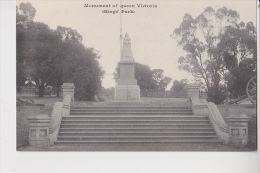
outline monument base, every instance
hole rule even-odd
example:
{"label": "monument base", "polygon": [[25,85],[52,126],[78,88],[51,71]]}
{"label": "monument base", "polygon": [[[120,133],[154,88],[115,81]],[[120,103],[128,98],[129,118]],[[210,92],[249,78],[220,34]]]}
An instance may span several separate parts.
{"label": "monument base", "polygon": [[140,100],[140,89],[138,85],[116,85],[114,95],[114,100],[118,100],[122,101],[129,100],[129,101],[134,100]]}

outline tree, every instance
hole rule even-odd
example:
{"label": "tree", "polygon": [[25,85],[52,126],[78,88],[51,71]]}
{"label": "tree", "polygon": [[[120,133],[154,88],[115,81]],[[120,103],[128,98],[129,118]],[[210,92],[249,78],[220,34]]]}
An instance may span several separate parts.
{"label": "tree", "polygon": [[160,80],[159,85],[159,90],[165,91],[168,85],[172,80],[171,78],[166,76],[165,78],[164,76],[162,80]]}
{"label": "tree", "polygon": [[245,24],[244,22],[240,22],[240,23],[234,26],[229,26],[225,28],[225,32],[220,35],[220,41],[219,46],[225,62],[230,75],[226,76],[228,81],[227,84],[229,90],[233,96],[240,96],[246,94],[246,87],[248,82],[252,77],[256,76],[256,66],[257,62],[256,61],[257,57],[256,52],[256,28],[254,27],[252,22]]}
{"label": "tree", "polygon": [[[82,52],[84,52],[83,48],[79,51],[77,51],[76,47],[80,47],[84,46],[80,43],[82,42],[82,37],[77,31],[70,28],[62,27],[63,26],[58,26],[56,30],[54,31],[57,36],[59,37],[60,41],[60,43],[56,53],[56,57],[54,58],[54,62],[52,63],[53,75],[55,75],[54,81],[53,79],[51,84],[57,88],[57,94],[59,94],[60,88],[60,87],[64,81],[65,81],[73,75],[74,74],[70,72],[74,72],[78,65],[74,65],[77,64],[75,59],[79,58],[77,57],[82,57]],[[76,55],[79,54],[81,55]]]}
{"label": "tree", "polygon": [[158,90],[160,88],[159,83],[160,85],[160,81],[164,78],[163,72],[164,74],[164,70],[160,69],[153,69],[152,72],[152,79],[156,81],[157,88]]}
{"label": "tree", "polygon": [[36,11],[30,3],[20,3],[20,12],[17,7],[17,12],[17,57],[17,81],[18,86],[23,86],[26,78],[32,78],[35,82],[39,89],[39,96],[41,97],[48,82],[47,80],[51,77],[50,73],[51,69],[50,67],[52,56],[56,49],[55,44],[60,41],[56,34],[46,25],[42,23],[34,22],[33,18],[35,15]]}
{"label": "tree", "polygon": [[[135,62],[135,77],[140,88],[143,92],[147,90],[165,90],[168,85],[171,81],[171,78],[167,77],[164,77],[163,73],[165,72],[161,69],[157,69],[151,70],[149,66]],[[114,74],[114,78],[117,82],[117,79],[119,79],[119,74],[120,74],[119,70],[120,70],[117,66],[116,71]]]}
{"label": "tree", "polygon": [[35,15],[36,11],[32,6],[30,3],[21,3],[20,8],[16,7],[16,39],[17,37],[16,45],[17,49],[16,56],[16,63],[17,71],[16,70],[17,79],[16,77],[17,89],[18,93],[24,84],[28,76],[26,70],[26,62],[27,52],[29,45],[29,43],[26,38],[28,38],[29,33],[27,28],[31,25],[33,21],[32,21]]}
{"label": "tree", "polygon": [[55,61],[60,55],[59,47],[61,43],[58,36],[46,25],[42,23],[35,22],[30,32],[31,39],[30,40],[31,45],[30,46],[30,51],[28,51],[27,61],[27,65],[29,72],[29,76],[33,78],[33,79],[36,83],[39,89],[39,96],[42,97],[44,93],[44,91],[47,85],[52,85],[52,81],[54,81],[56,76],[55,75],[56,69],[55,69],[57,65],[59,62]]}
{"label": "tree", "polygon": [[164,91],[167,87],[169,83],[170,83],[172,79],[168,77],[166,77],[163,75],[164,71],[165,70],[159,69],[156,69],[152,70],[152,76],[154,77],[152,77],[156,82],[158,91],[159,90],[160,90]]}
{"label": "tree", "polygon": [[33,21],[33,17],[34,18],[36,13],[36,9],[29,3],[21,3],[19,7],[19,10],[17,6],[16,7],[16,20],[17,28],[18,26],[21,30],[21,27],[27,28],[29,24],[30,25]]}
{"label": "tree", "polygon": [[246,90],[247,84],[252,77],[256,76],[256,71],[253,70],[255,66],[256,63],[251,59],[245,59],[239,63],[238,67],[236,67],[233,71],[233,77],[230,76],[232,75],[227,76],[227,86],[229,91],[233,98],[234,96],[235,98],[246,94]]}
{"label": "tree", "polygon": [[173,83],[173,87],[172,85],[171,90],[173,97],[178,97],[176,98],[184,97],[186,96],[186,92],[185,88],[188,82],[188,80],[187,79],[183,79],[179,81],[178,80],[174,80]]}
{"label": "tree", "polygon": [[[239,18],[239,14],[235,11],[225,8],[227,7],[219,8],[216,12],[212,7],[207,7],[199,16],[194,19],[191,15],[185,14],[183,21],[179,27],[180,28],[176,28],[171,36],[177,40],[179,46],[181,46],[186,53],[186,56],[180,57],[178,62],[180,63],[179,68],[186,71],[190,73],[197,79],[202,79],[207,86],[208,94],[208,101],[212,101],[217,104],[222,103],[225,98],[224,92],[226,92],[227,88],[224,82],[229,70],[227,61],[230,59],[227,55],[227,51],[223,51],[223,49],[227,45],[222,43],[226,42],[230,43],[230,49],[232,44],[236,42],[243,42],[243,41],[229,38],[225,40],[224,36],[229,34],[229,28],[234,28],[238,25],[237,22]],[[237,47],[237,49],[242,51],[242,47]],[[245,45],[249,42],[244,41]],[[236,28],[241,31],[241,28]],[[232,78],[234,76],[230,73]],[[239,57],[235,57],[236,60]]]}
{"label": "tree", "polygon": [[100,57],[95,53],[93,48],[86,48],[82,43],[82,36],[74,29],[58,26],[56,30],[51,30],[46,24],[32,21],[36,11],[28,2],[27,4],[21,3],[20,6],[20,12],[17,7],[17,73],[17,81],[18,86],[23,86],[24,82],[27,77],[31,78],[37,85],[39,89],[39,95],[41,98],[47,85],[55,86],[58,90],[57,94],[59,93],[59,89],[62,83],[67,82],[73,82],[76,87],[75,97],[79,100],[93,100],[95,93],[96,95],[101,87],[101,82],[103,74],[103,71],[97,60]]}
{"label": "tree", "polygon": [[79,46],[73,51],[75,51],[73,54],[75,57],[73,61],[75,62],[66,67],[71,70],[65,70],[64,81],[68,82],[72,82],[75,84],[76,88],[75,93],[75,97],[79,100],[94,100],[94,96],[98,94],[98,93],[101,89],[101,83],[104,72],[103,71],[97,60],[99,58],[97,54],[95,53],[93,48],[86,48],[83,46]]}
{"label": "tree", "polygon": [[141,90],[146,90],[157,89],[157,85],[155,79],[154,81],[152,71],[149,66],[143,64],[137,63],[135,63],[135,78],[137,79],[137,83],[139,86]]}
{"label": "tree", "polygon": [[82,36],[75,30],[69,28],[58,26],[56,32],[59,37],[62,41],[63,47],[61,57],[63,57],[61,67],[61,72],[59,67],[57,73],[60,76],[56,82],[57,86],[62,83],[59,81],[66,82],[70,82],[74,83],[76,88],[75,92],[75,96],[77,100],[94,100],[94,96],[97,95],[101,88],[101,84],[104,72],[99,64],[98,59],[100,58],[98,54],[94,50],[94,48],[86,48],[82,43]]}

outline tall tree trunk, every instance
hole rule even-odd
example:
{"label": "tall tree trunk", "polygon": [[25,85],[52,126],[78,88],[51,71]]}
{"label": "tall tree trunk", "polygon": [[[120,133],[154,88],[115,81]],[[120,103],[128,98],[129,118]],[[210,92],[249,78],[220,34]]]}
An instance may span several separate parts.
{"label": "tall tree trunk", "polygon": [[38,87],[39,91],[39,97],[43,97],[45,88],[44,85],[45,84],[42,84]]}
{"label": "tall tree trunk", "polygon": [[57,84],[57,91],[56,96],[59,97],[60,95],[60,85]]}

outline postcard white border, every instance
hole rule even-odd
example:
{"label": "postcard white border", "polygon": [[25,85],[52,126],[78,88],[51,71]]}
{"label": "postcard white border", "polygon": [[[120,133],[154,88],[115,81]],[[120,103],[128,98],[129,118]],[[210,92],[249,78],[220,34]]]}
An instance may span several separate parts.
{"label": "postcard white border", "polygon": [[[1,133],[0,158],[0,167],[1,173],[14,172],[25,173],[46,172],[82,172],[86,173],[90,172],[133,173],[142,173],[146,172],[153,173],[173,173],[177,172],[186,173],[246,173],[256,173],[260,172],[259,164],[260,162],[259,148],[257,152],[16,152],[16,132],[15,77],[16,70],[15,65],[15,57],[16,53],[15,46],[15,0],[0,0],[0,44],[1,84],[0,88],[1,92],[0,98],[1,104],[0,135]],[[259,30],[259,17],[257,17],[257,26]],[[258,134],[258,145],[259,143],[259,132]],[[256,15],[259,16],[259,10]],[[258,53],[259,51],[259,44],[258,46]],[[259,117],[258,124],[259,126]],[[259,69],[258,74],[259,77]]]}

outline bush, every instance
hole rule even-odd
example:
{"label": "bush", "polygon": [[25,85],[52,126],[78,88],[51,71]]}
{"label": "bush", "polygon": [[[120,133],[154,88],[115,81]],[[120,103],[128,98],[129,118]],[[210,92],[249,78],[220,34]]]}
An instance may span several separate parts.
{"label": "bush", "polygon": [[210,88],[209,88],[208,92],[208,96],[207,101],[212,102],[218,105],[220,104],[224,104],[223,103],[226,98],[226,95],[224,94],[222,90],[216,87],[212,87]]}

